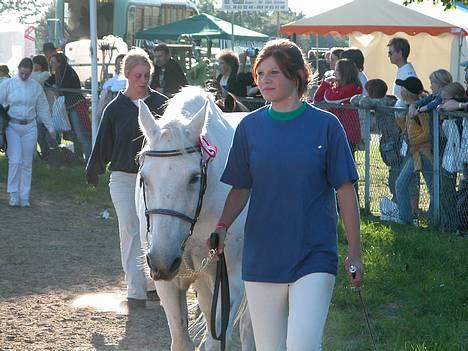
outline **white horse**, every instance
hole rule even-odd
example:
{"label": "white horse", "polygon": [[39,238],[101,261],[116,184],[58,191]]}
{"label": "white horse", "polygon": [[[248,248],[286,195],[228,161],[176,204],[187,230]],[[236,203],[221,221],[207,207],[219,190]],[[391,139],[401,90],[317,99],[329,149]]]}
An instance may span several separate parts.
{"label": "white horse", "polygon": [[[198,87],[186,87],[171,99],[161,119],[156,120],[144,103],[140,101],[139,123],[147,142],[140,155],[140,169],[137,181],[136,201],[140,224],[141,239],[147,263],[166,314],[172,338],[171,351],[195,350],[188,331],[188,313],[186,293],[191,285],[197,293],[198,303],[207,325],[205,351],[220,350],[220,342],[213,339],[210,332],[210,317],[216,266],[214,261],[202,269],[203,261],[208,252],[206,241],[220,216],[229,187],[219,181],[225,164],[235,128],[223,115],[210,96]],[[244,212],[231,227],[225,250],[229,277],[231,314],[227,332],[226,349],[232,348],[232,335],[233,323],[245,292],[241,276],[242,241],[245,218]],[[198,148],[200,136],[217,148],[216,156],[209,161],[206,174],[207,186],[198,220],[190,237],[191,221],[195,218],[201,193],[202,165],[208,154]],[[242,350],[255,350],[249,313],[247,309],[240,317],[240,329]],[[217,323],[218,329],[220,324],[220,312],[218,307]],[[145,216],[145,209],[151,212]]]}

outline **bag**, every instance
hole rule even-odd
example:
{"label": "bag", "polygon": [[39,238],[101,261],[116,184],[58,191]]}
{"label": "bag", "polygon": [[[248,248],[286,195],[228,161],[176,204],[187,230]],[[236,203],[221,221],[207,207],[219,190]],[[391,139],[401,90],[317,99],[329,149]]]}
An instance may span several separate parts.
{"label": "bag", "polygon": [[65,132],[71,130],[71,126],[66,108],[65,101],[65,96],[57,96],[54,98],[54,102],[52,106],[52,119],[55,131],[58,132]]}
{"label": "bag", "polygon": [[442,128],[447,138],[447,143],[443,154],[442,163],[442,167],[450,173],[454,173],[463,170],[463,163],[461,162],[460,151],[461,153],[460,144],[460,135],[455,120],[445,120],[442,124]]}
{"label": "bag", "polygon": [[379,146],[379,149],[382,159],[386,165],[390,167],[393,166],[399,165],[401,162],[402,158],[400,154],[400,145],[399,141],[388,141],[383,143],[381,142]]}
{"label": "bag", "polygon": [[390,199],[384,196],[380,201],[379,203],[380,211],[380,219],[384,221],[392,221],[400,223],[401,222],[399,218],[399,209],[397,204]]}

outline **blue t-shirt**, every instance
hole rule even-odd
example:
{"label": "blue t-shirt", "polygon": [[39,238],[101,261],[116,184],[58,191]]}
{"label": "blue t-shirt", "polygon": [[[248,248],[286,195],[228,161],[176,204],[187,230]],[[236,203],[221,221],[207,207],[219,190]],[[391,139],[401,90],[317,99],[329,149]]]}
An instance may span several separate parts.
{"label": "blue t-shirt", "polygon": [[247,281],[282,283],[294,282],[303,276],[316,272],[324,272],[336,275],[337,269],[337,214],[335,190],[346,182],[358,180],[358,176],[343,127],[334,115],[307,104],[305,112],[291,120],[274,120],[268,115],[267,108],[262,108],[246,116],[237,127],[225,169],[221,181],[234,187],[251,189],[250,203],[245,228],[242,274],[243,279]]}

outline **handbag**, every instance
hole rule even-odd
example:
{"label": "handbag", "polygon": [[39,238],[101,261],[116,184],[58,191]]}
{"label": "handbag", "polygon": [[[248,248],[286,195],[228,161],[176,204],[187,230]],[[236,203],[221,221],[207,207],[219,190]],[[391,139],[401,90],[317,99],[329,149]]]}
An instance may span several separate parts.
{"label": "handbag", "polygon": [[71,130],[71,126],[70,122],[66,108],[65,101],[65,96],[56,96],[53,103],[52,108],[52,119],[55,131],[58,132],[66,132]]}
{"label": "handbag", "polygon": [[450,173],[454,173],[463,170],[463,163],[461,162],[460,151],[460,137],[458,129],[455,120],[445,120],[442,124],[442,128],[447,138],[447,143],[443,154],[442,163],[442,167]]}

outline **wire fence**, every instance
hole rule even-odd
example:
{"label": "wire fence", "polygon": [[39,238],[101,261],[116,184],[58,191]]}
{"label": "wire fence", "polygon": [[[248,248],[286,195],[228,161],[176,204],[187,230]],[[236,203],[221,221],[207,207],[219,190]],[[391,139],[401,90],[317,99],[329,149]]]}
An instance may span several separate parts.
{"label": "wire fence", "polygon": [[[359,175],[358,191],[360,204],[365,212],[380,216],[384,220],[402,221],[399,212],[404,201],[399,201],[396,194],[403,194],[410,197],[410,206],[413,224],[420,226],[435,226],[444,230],[468,232],[468,114],[461,112],[433,112],[429,119],[430,134],[431,138],[425,153],[420,151],[416,162],[410,146],[405,157],[400,152],[405,148],[401,138],[394,141],[393,145],[385,140],[376,117],[382,112],[396,116],[405,116],[408,109],[391,107],[359,108],[354,106],[326,103],[321,103],[316,106],[325,109],[358,109],[361,126],[363,145],[354,153]],[[417,162],[421,171],[414,172]],[[410,168],[408,162],[414,166]],[[389,152],[393,157],[388,156]],[[409,157],[414,158],[408,161]]]}
{"label": "wire fence", "polygon": [[[367,107],[327,103],[320,103],[315,105],[324,109],[342,110],[351,109],[358,111],[363,144],[356,146],[355,159],[359,175],[357,187],[360,206],[365,212],[379,216],[384,220],[401,221],[399,212],[404,201],[398,200],[397,192],[408,197],[411,214],[411,222],[418,226],[435,226],[447,230],[460,230],[468,233],[468,114],[461,112],[434,112],[430,117],[430,145],[425,154],[418,158],[418,173],[408,166],[408,160],[412,155],[411,146],[406,150],[406,156],[401,155],[405,148],[399,127],[395,127],[394,140],[390,140],[387,128],[380,120],[385,113],[392,120],[405,119],[407,108],[381,106]],[[257,109],[265,104],[262,98],[240,98],[239,100],[251,110]],[[68,89],[46,88],[55,93],[81,93],[89,100],[90,89]],[[416,165],[413,159],[409,163]]]}

